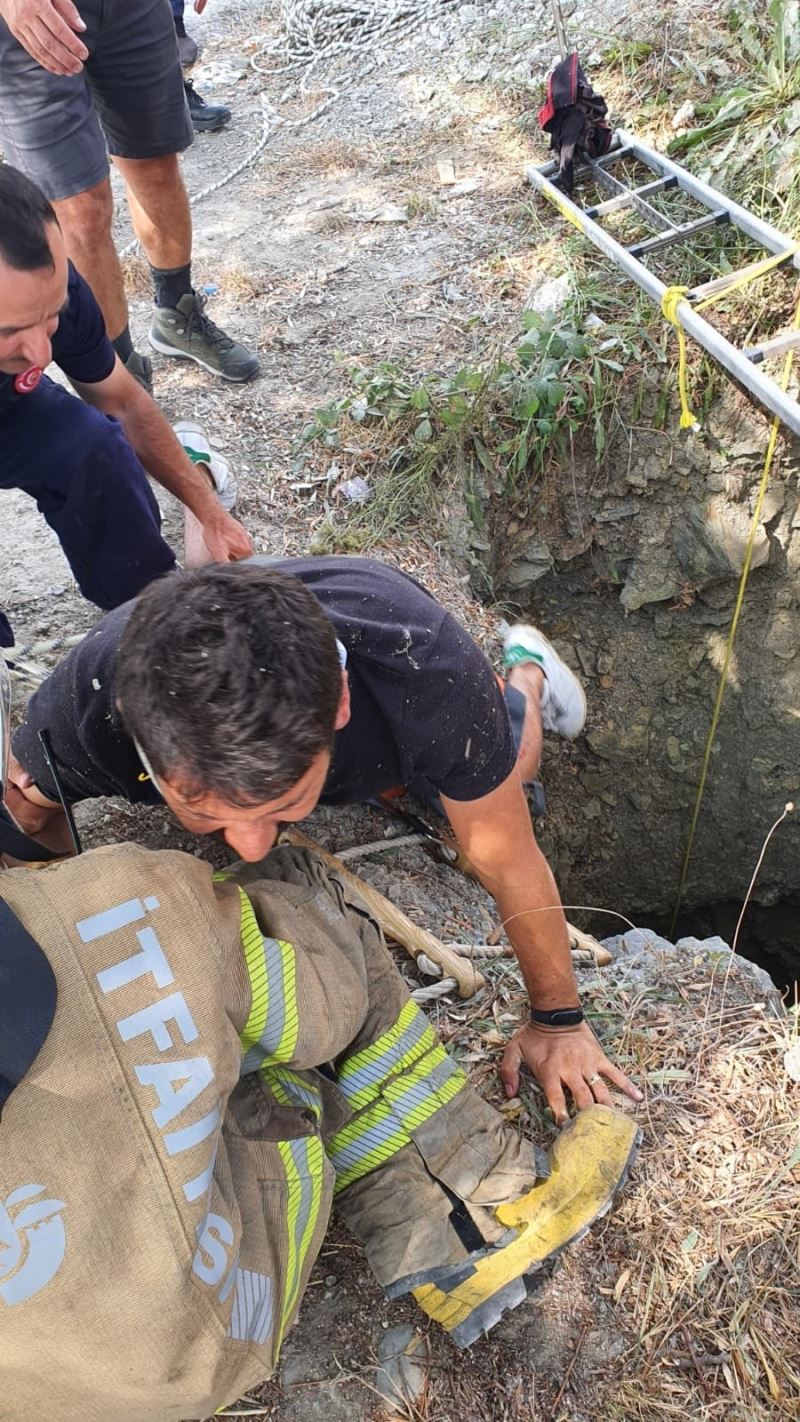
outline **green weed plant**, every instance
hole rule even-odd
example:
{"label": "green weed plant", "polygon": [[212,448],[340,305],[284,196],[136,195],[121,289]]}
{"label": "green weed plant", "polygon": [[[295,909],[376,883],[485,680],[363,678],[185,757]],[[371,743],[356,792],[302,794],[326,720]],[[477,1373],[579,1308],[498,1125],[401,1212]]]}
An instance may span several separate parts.
{"label": "green weed plant", "polygon": [[317,410],[300,437],[304,446],[320,445],[341,454],[349,472],[367,476],[372,498],[363,506],[339,511],[319,532],[316,547],[359,549],[441,512],[451,492],[460,491],[475,529],[482,530],[493,501],[501,500],[508,512],[519,511],[527,520],[551,490],[551,481],[569,456],[575,434],[590,426],[597,460],[603,459],[608,441],[609,391],[628,361],[642,356],[603,327],[603,339],[577,329],[570,316],[523,312],[521,336],[511,354],[500,352],[483,366],[464,366],[452,375],[413,376],[391,361],[370,369],[350,368],[351,389],[345,396]]}

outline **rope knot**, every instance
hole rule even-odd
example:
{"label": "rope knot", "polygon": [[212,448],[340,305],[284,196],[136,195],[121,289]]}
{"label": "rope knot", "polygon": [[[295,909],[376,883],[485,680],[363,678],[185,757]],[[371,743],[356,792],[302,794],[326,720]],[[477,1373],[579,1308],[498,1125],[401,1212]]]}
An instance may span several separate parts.
{"label": "rope knot", "polygon": [[662,314],[676,329],[679,347],[678,382],[681,407],[680,428],[698,430],[699,425],[694,416],[689,400],[687,370],[686,336],[678,316],[678,307],[687,295],[689,287],[676,285],[666,288],[662,296],[661,305]]}
{"label": "rope knot", "polygon": [[675,285],[665,289],[662,297],[661,306],[662,313],[669,322],[679,330],[681,329],[677,314],[677,309],[680,302],[688,293],[689,287]]}

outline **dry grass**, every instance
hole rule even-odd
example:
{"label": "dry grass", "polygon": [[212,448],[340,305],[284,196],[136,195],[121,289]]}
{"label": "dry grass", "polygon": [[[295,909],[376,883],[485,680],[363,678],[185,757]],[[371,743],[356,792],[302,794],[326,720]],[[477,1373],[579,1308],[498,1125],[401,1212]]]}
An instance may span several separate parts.
{"label": "dry grass", "polygon": [[[705,1422],[748,1422],[800,1416],[800,1378],[796,1342],[800,1334],[800,1089],[787,1072],[783,1057],[798,1035],[798,1015],[777,1016],[773,1005],[764,1003],[738,959],[725,979],[725,962],[653,953],[645,986],[613,967],[581,990],[611,1056],[626,1067],[647,1092],[640,1114],[645,1136],[631,1181],[609,1217],[564,1264],[575,1299],[594,1295],[595,1305],[575,1318],[588,1324],[577,1351],[570,1393],[581,1414],[601,1422],[662,1422],[677,1416]],[[440,1023],[459,1055],[483,1059],[471,1069],[483,1092],[507,1112],[486,1047],[499,1047],[522,1001],[514,969],[503,968],[489,1018],[484,1005],[469,1023]],[[625,1351],[610,1364],[598,1366],[591,1330],[610,1302],[614,1329],[625,1339]],[[552,1131],[537,1090],[527,1089],[515,1106],[519,1124],[546,1145]],[[521,1411],[526,1418],[551,1417],[540,1383],[541,1411]]]}
{"label": "dry grass", "polygon": [[226,298],[243,305],[264,295],[269,280],[263,275],[240,266],[232,266],[222,270],[220,278],[220,285],[225,294]]}
{"label": "dry grass", "polygon": [[432,220],[439,214],[439,201],[436,195],[415,190],[406,197],[406,209],[409,220],[421,219]]}
{"label": "dry grass", "polygon": [[354,219],[350,213],[341,209],[334,209],[324,213],[316,219],[313,230],[330,235],[336,235],[351,230],[354,224]]}
{"label": "dry grass", "polygon": [[372,166],[376,159],[374,147],[359,146],[339,137],[332,137],[322,142],[309,146],[304,154],[304,164],[307,171],[328,175],[335,172],[348,172],[364,170]]}
{"label": "dry grass", "polygon": [[631,1342],[616,1371],[599,1390],[598,1417],[654,1422],[679,1414],[699,1419],[797,1417],[800,1406],[800,1371],[791,1339],[800,1336],[800,1134],[797,1127],[800,1092],[787,1074],[783,1056],[798,1030],[791,1018],[773,1016],[754,996],[749,978],[736,966],[725,982],[724,968],[717,964],[708,985],[708,959],[698,965],[670,956],[663,960],[657,990],[639,1003],[630,1002],[619,1046],[638,1063],[637,1076],[647,1084],[646,1138],[634,1184],[610,1220],[603,1241],[624,1263],[617,1283],[619,1324]]}
{"label": "dry grass", "polygon": [[624,1200],[609,1229],[625,1244],[629,1277],[620,1301],[620,1322],[633,1341],[615,1380],[604,1390],[608,1416],[650,1422],[679,1413],[695,1418],[798,1417],[800,1382],[795,1351],[790,1342],[800,1330],[800,1292],[797,1249],[800,1218],[800,1155],[797,1130],[798,1096],[783,1067],[787,1026],[747,1006],[728,1005],[719,1030],[715,993],[693,1010],[682,1003],[651,1044],[650,1060],[671,1062],[687,1076],[648,1104],[649,1132],[636,1187]]}
{"label": "dry grass", "polygon": [[152,297],[152,278],[146,258],[139,254],[132,254],[122,259],[121,263],[127,299]]}
{"label": "dry grass", "polygon": [[[768,1422],[800,1416],[800,1374],[796,1344],[800,1331],[800,1088],[788,1076],[783,1056],[799,1035],[796,1017],[777,1015],[775,1002],[765,1002],[737,959],[725,980],[727,958],[651,953],[644,976],[621,963],[581,983],[582,996],[609,1051],[642,1085],[647,1099],[637,1111],[645,1137],[627,1187],[608,1217],[564,1256],[538,1303],[539,1314],[566,1332],[570,1346],[555,1367],[539,1354],[542,1324],[510,1315],[487,1340],[459,1354],[432,1328],[432,1379],[418,1415],[422,1422],[570,1422],[577,1417],[590,1422]],[[524,996],[514,963],[497,959],[486,967],[494,989],[473,1003],[433,1004],[430,1015],[480,1090],[524,1130],[546,1147],[555,1131],[530,1080],[513,1103],[502,1099],[496,1061],[522,1010]],[[263,1422],[276,1415],[272,1391],[262,1413],[253,1398],[251,1415]],[[351,1354],[369,1350],[369,1329],[350,1339]]]}

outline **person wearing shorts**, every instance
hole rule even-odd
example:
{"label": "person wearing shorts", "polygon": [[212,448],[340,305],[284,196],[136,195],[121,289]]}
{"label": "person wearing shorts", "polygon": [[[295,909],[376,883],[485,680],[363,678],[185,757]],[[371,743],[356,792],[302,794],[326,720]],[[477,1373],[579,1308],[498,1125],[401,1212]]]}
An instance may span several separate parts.
{"label": "person wearing shorts", "polygon": [[122,270],[111,235],[113,209],[108,154],[125,182],[132,224],[151,267],[156,304],[148,340],[160,354],[192,360],[219,376],[235,382],[249,381],[259,370],[257,357],[211,322],[191,282],[191,215],[178,157],[193,141],[170,0],[81,0],[79,10],[68,0],[0,0],[0,144],[7,160],[31,176],[54,205],[71,260],[92,285],[118,356],[134,375],[149,386],[151,363],[132,348]]}

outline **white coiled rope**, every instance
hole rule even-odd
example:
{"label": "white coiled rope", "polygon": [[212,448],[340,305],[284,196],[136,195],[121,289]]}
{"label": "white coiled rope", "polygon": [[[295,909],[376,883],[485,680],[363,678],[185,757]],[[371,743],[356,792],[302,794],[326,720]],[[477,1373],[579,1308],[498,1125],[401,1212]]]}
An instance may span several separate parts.
{"label": "white coiled rope", "polygon": [[[263,44],[250,59],[251,67],[262,76],[302,75],[300,85],[284,94],[283,99],[307,94],[312,73],[321,63],[348,54],[358,55],[361,61],[355,70],[348,70],[347,85],[349,89],[379,64],[379,58],[374,52],[381,40],[391,35],[392,43],[411,36],[456,0],[425,0],[420,5],[411,0],[392,0],[388,4],[373,3],[369,0],[284,0],[281,9],[282,37]],[[218,180],[189,197],[190,205],[194,206],[224,187],[257,162],[278,129],[295,130],[315,122],[342,96],[342,90],[332,85],[316,83],[315,90],[324,96],[309,113],[293,120],[280,114],[262,91],[261,97],[262,123],[261,135],[252,149]],[[119,252],[120,258],[126,258],[138,251],[139,243],[135,238]],[[275,61],[267,67],[259,62],[268,55]]]}
{"label": "white coiled rope", "polygon": [[389,0],[283,0],[280,13],[284,33],[283,44],[290,63],[300,65],[323,58],[329,59],[341,54],[364,53],[365,49],[376,47],[382,40],[391,35],[393,45],[400,38],[409,37],[426,23],[438,17],[444,8],[453,5],[453,0]]}

